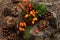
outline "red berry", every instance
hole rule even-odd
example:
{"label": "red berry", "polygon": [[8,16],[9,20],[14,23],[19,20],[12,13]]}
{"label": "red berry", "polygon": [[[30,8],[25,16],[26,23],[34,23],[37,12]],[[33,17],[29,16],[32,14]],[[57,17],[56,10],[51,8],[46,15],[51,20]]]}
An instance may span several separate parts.
{"label": "red berry", "polygon": [[44,28],[40,27],[40,31],[44,30],[42,29]]}
{"label": "red berry", "polygon": [[32,7],[30,7],[30,10],[32,10]]}

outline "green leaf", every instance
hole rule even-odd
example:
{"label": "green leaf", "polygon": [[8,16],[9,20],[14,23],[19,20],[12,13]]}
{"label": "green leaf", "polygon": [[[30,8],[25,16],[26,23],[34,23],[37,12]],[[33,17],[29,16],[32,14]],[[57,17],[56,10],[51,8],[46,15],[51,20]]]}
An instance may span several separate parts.
{"label": "green leaf", "polygon": [[25,36],[28,40],[31,36],[30,31],[31,27],[29,26],[28,26],[25,31]]}
{"label": "green leaf", "polygon": [[33,5],[35,10],[37,10],[40,16],[41,15],[42,15],[46,13],[47,11],[47,6],[44,4],[36,4],[34,5]]}

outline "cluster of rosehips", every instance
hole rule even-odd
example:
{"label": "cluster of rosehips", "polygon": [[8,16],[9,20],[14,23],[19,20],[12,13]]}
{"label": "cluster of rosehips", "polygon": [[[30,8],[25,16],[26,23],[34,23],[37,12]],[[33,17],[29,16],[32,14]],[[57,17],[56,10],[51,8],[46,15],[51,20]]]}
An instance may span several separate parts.
{"label": "cluster of rosehips", "polygon": [[[36,14],[38,14],[38,12],[34,10],[33,9],[32,5],[26,0],[23,0],[23,2],[25,2],[27,7],[28,7],[30,12],[26,14],[25,14],[24,18],[26,19],[30,17],[31,16],[33,16],[32,22],[30,23],[34,24],[36,20],[37,21],[38,21],[38,17],[37,19]],[[26,27],[26,22],[21,22],[20,25],[19,29],[20,31],[24,31]],[[24,10],[25,10],[25,7],[20,3],[18,3],[19,6]]]}

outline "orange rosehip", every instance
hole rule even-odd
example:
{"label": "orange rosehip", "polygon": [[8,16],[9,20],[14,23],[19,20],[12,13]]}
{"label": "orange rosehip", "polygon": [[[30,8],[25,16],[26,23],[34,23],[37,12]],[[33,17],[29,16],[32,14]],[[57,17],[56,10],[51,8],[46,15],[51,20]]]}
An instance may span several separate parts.
{"label": "orange rosehip", "polygon": [[21,22],[20,25],[20,27],[22,27],[26,28],[26,23],[25,22]]}
{"label": "orange rosehip", "polygon": [[39,32],[38,28],[37,30],[36,28],[35,33],[38,34]]}
{"label": "orange rosehip", "polygon": [[31,15],[28,14],[26,14],[24,18],[27,18]]}
{"label": "orange rosehip", "polygon": [[23,0],[23,2],[29,2],[27,0]]}
{"label": "orange rosehip", "polygon": [[32,21],[32,25],[33,24],[36,22]]}
{"label": "orange rosehip", "polygon": [[24,21],[24,25],[26,28],[26,23]]}
{"label": "orange rosehip", "polygon": [[33,12],[32,16],[35,17],[35,14]]}
{"label": "orange rosehip", "polygon": [[33,17],[33,21],[37,21],[38,20],[36,16],[34,19]]}
{"label": "orange rosehip", "polygon": [[21,27],[19,27],[19,31],[23,31],[23,28]]}

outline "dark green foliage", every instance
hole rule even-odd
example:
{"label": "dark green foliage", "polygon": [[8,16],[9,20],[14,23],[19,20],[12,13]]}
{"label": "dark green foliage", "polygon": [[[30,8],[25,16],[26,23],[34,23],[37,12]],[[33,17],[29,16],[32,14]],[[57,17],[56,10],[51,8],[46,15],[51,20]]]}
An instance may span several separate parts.
{"label": "dark green foliage", "polygon": [[38,15],[40,16],[46,13],[47,11],[47,6],[43,4],[36,4],[34,5],[33,5],[35,10],[37,10],[39,14]]}
{"label": "dark green foliage", "polygon": [[25,31],[25,36],[28,40],[31,36],[30,31],[31,27],[29,26],[28,25]]}

